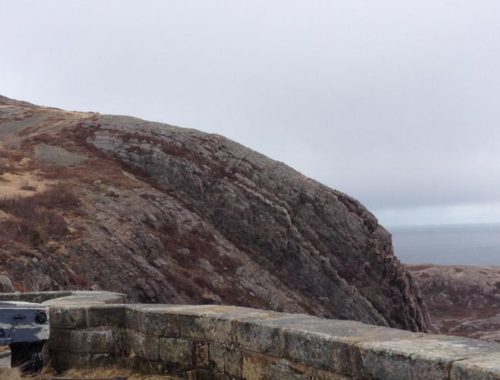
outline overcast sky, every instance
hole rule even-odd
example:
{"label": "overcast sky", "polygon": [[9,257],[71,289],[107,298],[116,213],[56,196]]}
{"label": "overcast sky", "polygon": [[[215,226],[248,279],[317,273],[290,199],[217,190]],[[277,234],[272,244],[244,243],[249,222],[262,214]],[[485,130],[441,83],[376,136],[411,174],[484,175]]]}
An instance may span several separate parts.
{"label": "overcast sky", "polygon": [[268,0],[126,1],[122,0],[46,1],[0,0],[0,95],[67,109],[125,114],[221,134],[290,165],[309,176],[358,198],[386,224],[425,224],[500,221],[500,1],[386,0],[371,1],[341,0]]}

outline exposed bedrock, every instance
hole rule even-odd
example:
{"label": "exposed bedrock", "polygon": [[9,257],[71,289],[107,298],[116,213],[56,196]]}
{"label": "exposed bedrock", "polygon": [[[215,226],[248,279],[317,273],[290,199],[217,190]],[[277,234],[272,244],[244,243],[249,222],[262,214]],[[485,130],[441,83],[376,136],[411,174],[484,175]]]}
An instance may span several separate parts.
{"label": "exposed bedrock", "polygon": [[[87,159],[69,166],[58,165],[51,161],[37,162],[38,177],[50,172],[50,179],[70,185],[79,203],[70,210],[62,210],[69,232],[34,245],[27,242],[5,240],[0,249],[0,256],[13,258],[10,263],[1,264],[0,273],[10,276],[15,286],[24,283],[19,271],[23,270],[41,278],[40,290],[67,288],[78,284],[125,292],[133,300],[144,302],[232,304],[346,319],[419,331],[430,329],[429,318],[417,286],[393,253],[390,235],[369,211],[354,199],[304,176],[288,167],[223,137],[128,117],[78,113],[38,107],[23,103],[2,102],[0,97],[0,130],[10,114],[23,126],[15,132],[23,137],[22,154],[30,156],[34,145],[57,146]],[[25,253],[13,255],[17,249]]]}

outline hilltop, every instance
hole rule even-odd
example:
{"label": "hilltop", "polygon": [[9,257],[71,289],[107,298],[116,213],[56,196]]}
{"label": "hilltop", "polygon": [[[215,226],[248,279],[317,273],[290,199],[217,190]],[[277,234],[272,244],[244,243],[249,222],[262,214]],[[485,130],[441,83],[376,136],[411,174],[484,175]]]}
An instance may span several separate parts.
{"label": "hilltop", "polygon": [[103,289],[125,292],[135,302],[231,304],[360,321],[424,332],[430,328],[428,313],[415,282],[393,253],[390,235],[367,209],[354,199],[304,176],[291,168],[221,136],[128,117],[64,111],[0,97],[0,285],[4,290]]}

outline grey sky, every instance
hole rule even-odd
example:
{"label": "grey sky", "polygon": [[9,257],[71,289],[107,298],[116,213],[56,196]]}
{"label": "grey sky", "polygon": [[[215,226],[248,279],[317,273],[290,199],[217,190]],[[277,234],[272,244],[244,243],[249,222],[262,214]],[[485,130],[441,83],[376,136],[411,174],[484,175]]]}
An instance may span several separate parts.
{"label": "grey sky", "polygon": [[500,221],[500,0],[444,1],[440,0],[318,1],[268,0],[126,1],[122,0],[48,1],[0,0],[0,94],[41,104],[64,108],[126,114],[222,134],[279,160],[328,185],[351,194],[368,206],[384,223],[392,224]]}

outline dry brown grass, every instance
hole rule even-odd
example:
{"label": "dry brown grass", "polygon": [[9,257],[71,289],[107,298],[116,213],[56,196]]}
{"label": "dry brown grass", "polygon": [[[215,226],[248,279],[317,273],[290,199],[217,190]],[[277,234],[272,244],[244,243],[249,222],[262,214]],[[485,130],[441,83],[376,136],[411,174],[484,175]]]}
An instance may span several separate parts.
{"label": "dry brown grass", "polygon": [[51,239],[59,239],[66,235],[69,231],[63,213],[78,208],[79,202],[70,187],[63,185],[57,185],[44,192],[36,194],[30,197],[7,199],[0,199],[0,211],[11,216],[11,218],[0,222],[0,241],[15,241],[36,246],[47,242]]}
{"label": "dry brown grass", "polygon": [[49,181],[39,176],[38,173],[28,172],[20,172],[18,169],[16,173],[11,170],[10,172],[6,172],[0,173],[0,198],[15,198],[31,196],[36,192],[43,192],[55,181]]}
{"label": "dry brown grass", "polygon": [[173,380],[177,378],[165,375],[154,375],[142,374],[132,370],[116,366],[109,367],[102,367],[83,369],[71,369],[57,376],[62,377],[84,379],[111,379],[119,377],[126,378],[129,380]]}
{"label": "dry brown grass", "polygon": [[23,378],[18,370],[14,368],[0,368],[0,379],[5,380],[26,380],[26,378]]}
{"label": "dry brown grass", "polygon": [[9,172],[15,172],[14,166],[24,158],[23,154],[19,152],[6,149],[0,144],[0,175]]}
{"label": "dry brown grass", "polygon": [[125,378],[128,380],[177,380],[177,378],[165,375],[156,375],[142,374],[132,370],[116,366],[106,367],[108,368],[101,367],[82,369],[71,369],[60,374],[55,375],[51,369],[42,371],[42,374],[32,375],[22,375],[18,369],[14,368],[0,368],[0,380],[51,380],[55,378],[83,379],[87,380],[98,379],[106,379]]}
{"label": "dry brown grass", "polygon": [[28,191],[32,191],[33,192],[37,191],[37,186],[28,181],[23,181],[20,185],[20,190]]}
{"label": "dry brown grass", "polygon": [[20,136],[16,134],[8,134],[8,135],[2,137],[2,145],[7,148],[13,150],[19,150],[21,147],[23,142],[23,138]]}

